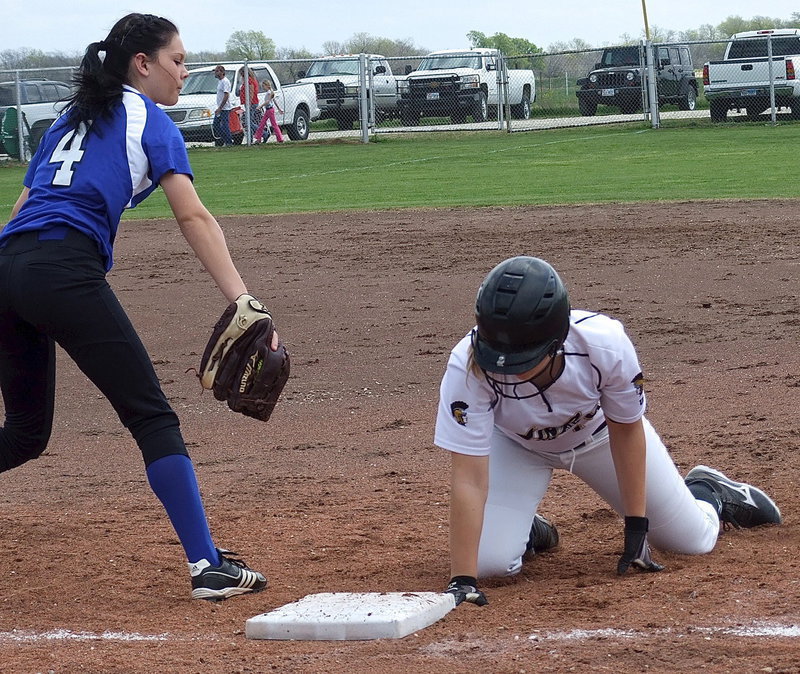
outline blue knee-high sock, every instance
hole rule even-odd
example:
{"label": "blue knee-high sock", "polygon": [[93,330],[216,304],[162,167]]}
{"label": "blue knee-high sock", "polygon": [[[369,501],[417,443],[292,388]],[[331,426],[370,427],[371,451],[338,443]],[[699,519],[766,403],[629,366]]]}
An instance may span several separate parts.
{"label": "blue knee-high sock", "polygon": [[166,456],[156,460],[147,467],[146,472],[151,488],[162,503],[179,538],[189,562],[193,563],[205,558],[214,566],[219,565],[219,557],[211,536],[192,463],[188,456],[176,454]]}

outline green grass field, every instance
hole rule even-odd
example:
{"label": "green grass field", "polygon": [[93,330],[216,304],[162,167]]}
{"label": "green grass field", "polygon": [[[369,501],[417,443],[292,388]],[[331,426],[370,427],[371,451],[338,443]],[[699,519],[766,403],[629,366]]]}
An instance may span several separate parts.
{"label": "green grass field", "polygon": [[[652,131],[644,124],[576,128],[519,133],[483,132],[378,135],[368,144],[348,140],[277,144],[251,148],[197,149],[189,151],[199,194],[213,214],[273,213],[364,209],[586,203],[592,202],[795,197],[799,190],[788,177],[794,164],[796,141],[800,141],[800,124],[780,124],[774,127],[761,123],[712,125],[704,120]],[[20,190],[25,168],[19,165],[0,166],[0,206],[5,220]],[[126,218],[170,217],[165,199],[159,191]]]}

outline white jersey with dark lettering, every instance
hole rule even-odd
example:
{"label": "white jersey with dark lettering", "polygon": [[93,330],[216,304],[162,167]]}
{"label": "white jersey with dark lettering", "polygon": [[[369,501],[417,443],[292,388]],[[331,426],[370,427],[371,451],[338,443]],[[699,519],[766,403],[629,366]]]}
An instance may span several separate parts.
{"label": "white jersey with dark lettering", "polygon": [[563,346],[564,368],[559,378],[542,392],[531,383],[516,383],[515,398],[498,395],[480,369],[470,368],[471,338],[469,333],[453,348],[441,386],[434,441],[437,446],[458,453],[480,456],[490,454],[492,434],[495,428],[524,447],[538,452],[557,453],[571,450],[582,444],[605,423],[606,417],[620,423],[633,423],[643,416],[645,409],[642,372],[635,349],[620,322],[602,314],[572,309],[568,336]]}

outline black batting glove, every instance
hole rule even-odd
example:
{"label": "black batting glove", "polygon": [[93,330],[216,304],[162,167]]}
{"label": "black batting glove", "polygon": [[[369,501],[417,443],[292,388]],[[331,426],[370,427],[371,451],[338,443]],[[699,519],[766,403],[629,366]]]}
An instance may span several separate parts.
{"label": "black batting glove", "polygon": [[464,602],[472,603],[482,607],[489,603],[484,593],[477,588],[477,582],[476,578],[467,576],[456,576],[451,579],[445,592],[454,595],[456,606]]}
{"label": "black batting glove", "polygon": [[647,540],[647,534],[649,522],[646,517],[638,517],[626,516],[624,519],[625,523],[624,534],[624,552],[620,558],[617,567],[617,575],[624,575],[631,565],[638,570],[649,572],[661,572],[665,567],[652,560],[650,554],[650,550]]}

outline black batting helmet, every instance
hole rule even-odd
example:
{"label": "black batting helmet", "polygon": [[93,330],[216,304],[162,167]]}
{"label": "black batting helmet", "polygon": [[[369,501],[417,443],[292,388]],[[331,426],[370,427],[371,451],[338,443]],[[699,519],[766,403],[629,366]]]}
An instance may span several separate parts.
{"label": "black batting helmet", "polygon": [[569,328],[570,305],[566,289],[557,273],[550,264],[536,257],[518,256],[503,261],[490,271],[478,290],[475,308],[477,327],[472,340],[475,361],[483,370],[496,373],[519,374],[532,369],[548,355],[554,355],[565,341]]}

